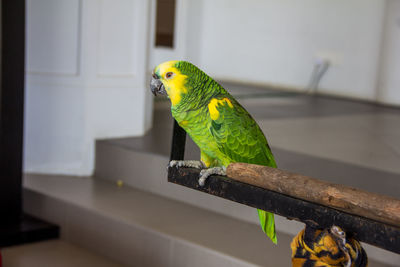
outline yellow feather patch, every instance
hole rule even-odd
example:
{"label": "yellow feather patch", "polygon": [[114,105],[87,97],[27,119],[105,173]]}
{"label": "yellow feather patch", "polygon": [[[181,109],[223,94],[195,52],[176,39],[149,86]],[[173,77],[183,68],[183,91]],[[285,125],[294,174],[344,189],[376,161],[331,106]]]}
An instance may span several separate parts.
{"label": "yellow feather patch", "polygon": [[[181,101],[182,95],[187,93],[187,89],[185,86],[185,81],[187,76],[182,74],[178,69],[173,66],[179,61],[169,61],[163,63],[156,67],[156,71],[160,76],[169,97],[173,106],[177,104]],[[174,74],[171,78],[166,78],[166,73],[171,72]]]}
{"label": "yellow feather patch", "polygon": [[216,99],[217,98],[212,98],[209,104],[208,103],[208,107],[211,119],[213,120],[217,120],[219,118],[220,114],[217,108],[220,105],[225,105],[225,102],[231,108],[233,108],[233,106],[231,102],[228,98],[224,98],[220,100]]}
{"label": "yellow feather patch", "polygon": [[182,127],[184,127],[188,125],[188,121],[186,120],[182,120],[184,121],[180,121],[178,124]]}
{"label": "yellow feather patch", "polygon": [[201,160],[205,165],[208,169],[209,168],[212,162],[207,158],[203,158],[202,156]]}
{"label": "yellow feather patch", "polygon": [[205,165],[208,169],[210,167],[213,162],[213,158],[212,160],[208,155],[201,151],[201,160]]}

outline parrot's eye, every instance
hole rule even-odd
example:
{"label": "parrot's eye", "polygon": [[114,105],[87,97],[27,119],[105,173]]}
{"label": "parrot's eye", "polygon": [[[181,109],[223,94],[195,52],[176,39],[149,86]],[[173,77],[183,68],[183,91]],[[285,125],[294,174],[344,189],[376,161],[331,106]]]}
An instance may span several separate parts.
{"label": "parrot's eye", "polygon": [[167,72],[165,75],[166,79],[168,79],[172,77],[173,76],[173,72]]}

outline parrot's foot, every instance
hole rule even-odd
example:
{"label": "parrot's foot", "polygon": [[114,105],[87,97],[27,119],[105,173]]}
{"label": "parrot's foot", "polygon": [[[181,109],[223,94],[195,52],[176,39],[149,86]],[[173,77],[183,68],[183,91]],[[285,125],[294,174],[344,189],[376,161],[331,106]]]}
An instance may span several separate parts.
{"label": "parrot's foot", "polygon": [[201,170],[200,175],[200,177],[198,181],[200,186],[204,186],[207,178],[212,175],[226,175],[226,167],[212,167],[214,168],[210,168]]}
{"label": "parrot's foot", "polygon": [[176,160],[171,160],[168,166],[171,167],[175,167],[173,166],[180,167],[187,167],[191,168],[202,169],[206,168],[206,167],[203,162],[194,160],[184,160],[180,161]]}

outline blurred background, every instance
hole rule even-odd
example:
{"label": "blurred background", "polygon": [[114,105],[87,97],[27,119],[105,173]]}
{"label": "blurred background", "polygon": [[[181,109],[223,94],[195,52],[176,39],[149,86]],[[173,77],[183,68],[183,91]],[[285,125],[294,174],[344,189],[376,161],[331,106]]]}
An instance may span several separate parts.
{"label": "blurred background", "polygon": [[[26,58],[23,168],[24,174],[24,211],[61,226],[61,240],[4,249],[3,258],[7,266],[26,266],[25,262],[38,262],[37,266],[275,266],[290,266],[290,240],[304,225],[281,217],[277,218],[278,246],[273,246],[263,235],[257,224],[257,214],[254,209],[175,185],[166,183],[166,169],[169,157],[173,123],[167,99],[153,99],[149,89],[150,72],[161,62],[178,59],[192,62],[223,85],[256,119],[269,140],[279,168],[330,181],[400,198],[400,1],[394,0],[262,0],[27,0],[26,5]],[[372,266],[400,266],[400,256],[366,245]],[[199,151],[189,139],[186,159],[199,159]]]}

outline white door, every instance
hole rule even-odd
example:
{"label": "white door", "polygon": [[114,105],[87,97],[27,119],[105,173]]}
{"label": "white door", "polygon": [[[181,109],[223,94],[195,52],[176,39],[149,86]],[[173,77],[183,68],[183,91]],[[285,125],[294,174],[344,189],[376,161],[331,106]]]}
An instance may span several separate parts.
{"label": "white door", "polygon": [[150,25],[150,1],[138,0],[29,0],[27,4],[27,53],[26,78],[25,139],[25,154],[24,159],[25,171],[44,173],[56,173],[80,175],[90,175],[93,170],[95,139],[143,135],[151,125],[152,111],[152,100],[148,87],[147,68]]}

